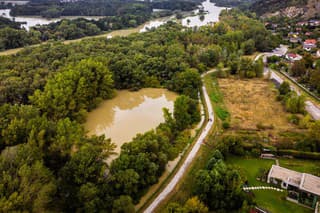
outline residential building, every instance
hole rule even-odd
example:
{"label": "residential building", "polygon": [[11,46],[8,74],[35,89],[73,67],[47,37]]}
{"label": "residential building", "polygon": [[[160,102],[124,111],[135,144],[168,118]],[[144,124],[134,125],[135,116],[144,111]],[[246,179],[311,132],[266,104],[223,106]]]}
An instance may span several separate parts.
{"label": "residential building", "polygon": [[312,49],[317,47],[317,41],[314,39],[309,39],[305,40],[303,44],[303,48],[308,51],[310,51]]}
{"label": "residential building", "polygon": [[297,32],[290,32],[289,34],[288,32],[288,37],[290,42],[293,43],[297,43],[301,42],[301,38],[299,37],[299,33]]}
{"label": "residential building", "polygon": [[292,62],[301,60],[302,58],[302,56],[298,54],[294,53],[290,53],[286,54],[285,58],[290,61]]}
{"label": "residential building", "polygon": [[278,186],[288,191],[288,200],[294,201],[310,207],[315,208],[318,201],[320,197],[320,177],[315,176],[307,173],[302,173],[295,171],[287,169],[277,165],[272,165],[268,175],[267,182]]}
{"label": "residential building", "polygon": [[312,32],[306,32],[305,35],[307,36],[311,36],[312,34]]}
{"label": "residential building", "polygon": [[309,23],[310,26],[320,26],[320,20],[310,20]]}
{"label": "residential building", "polygon": [[308,26],[309,24],[309,22],[305,21],[301,21],[303,22],[299,22],[298,21],[297,26]]}
{"label": "residential building", "polygon": [[288,40],[292,43],[297,43],[301,42],[301,38],[297,37],[292,37]]}

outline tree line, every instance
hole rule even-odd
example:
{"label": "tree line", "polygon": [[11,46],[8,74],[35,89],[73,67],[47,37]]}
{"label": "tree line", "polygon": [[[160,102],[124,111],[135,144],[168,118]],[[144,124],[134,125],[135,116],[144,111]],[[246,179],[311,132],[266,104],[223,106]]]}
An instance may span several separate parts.
{"label": "tree line", "polygon": [[150,14],[154,8],[156,9],[175,10],[190,11],[197,8],[201,1],[197,0],[181,0],[175,1],[171,0],[167,1],[162,0],[152,1],[143,1],[127,0],[123,1],[107,0],[97,0],[85,1],[63,2],[55,0],[51,1],[39,1],[31,0],[30,2],[24,5],[17,5],[11,9],[11,13],[13,16],[30,15],[34,15],[41,16],[49,18],[53,18],[63,16],[119,16],[126,13],[132,13],[130,14],[139,13],[143,13]]}
{"label": "tree line", "polygon": [[[31,27],[29,30],[21,29],[21,23],[17,23],[6,18],[0,18],[0,50],[3,50],[22,47],[46,41],[68,40],[75,39],[87,36],[97,35],[107,31],[116,30],[125,28],[136,27],[149,20],[152,16],[151,12],[145,10],[137,5],[132,5],[132,9],[121,12],[122,13],[116,16],[109,16],[95,20],[89,20],[82,18],[80,18],[73,20],[64,19],[60,21],[51,23],[50,24]],[[168,13],[163,13],[159,16],[168,15]]]}

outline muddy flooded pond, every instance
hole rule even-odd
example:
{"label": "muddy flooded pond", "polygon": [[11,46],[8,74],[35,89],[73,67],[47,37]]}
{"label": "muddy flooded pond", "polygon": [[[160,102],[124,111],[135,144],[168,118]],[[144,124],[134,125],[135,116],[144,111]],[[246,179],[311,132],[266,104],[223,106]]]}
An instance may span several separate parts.
{"label": "muddy flooded pond", "polygon": [[117,91],[117,95],[113,99],[104,101],[94,110],[88,114],[86,123],[85,124],[85,128],[88,132],[89,135],[104,135],[108,138],[111,138],[112,142],[117,145],[116,152],[120,153],[121,145],[126,142],[130,142],[137,133],[143,133],[157,127],[164,119],[162,109],[167,107],[172,113],[175,99],[178,95],[165,89],[146,88],[148,89],[142,89],[136,92],[124,91]]}

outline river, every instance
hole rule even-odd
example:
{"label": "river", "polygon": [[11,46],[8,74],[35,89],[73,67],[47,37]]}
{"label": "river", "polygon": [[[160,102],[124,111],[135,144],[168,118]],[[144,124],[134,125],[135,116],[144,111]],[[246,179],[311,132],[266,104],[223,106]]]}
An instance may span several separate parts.
{"label": "river", "polygon": [[[227,9],[224,7],[219,7],[214,5],[216,4],[209,1],[211,0],[205,0],[199,7],[199,9],[197,9],[191,12],[196,15],[188,16],[186,17],[181,20],[181,24],[184,26],[189,27],[196,27],[204,26],[210,24],[212,24],[219,21],[219,16],[222,10]],[[170,20],[174,19],[174,16],[173,16],[169,18],[171,19],[157,20],[148,22],[140,31],[140,32],[144,32],[148,30],[149,29],[156,28],[164,24]],[[204,11],[203,18],[203,19],[200,18],[200,7]]]}
{"label": "river", "polygon": [[[198,27],[213,23],[218,21],[220,12],[226,8],[222,7],[215,6],[215,4],[210,2],[210,0],[206,0],[199,6],[205,13],[201,21],[199,13],[200,9],[195,9],[192,13],[196,15],[186,17],[181,20],[182,26],[193,27],[198,26]],[[17,22],[25,22],[22,26],[28,30],[29,28],[37,25],[41,25],[48,24],[53,22],[57,22],[63,19],[69,19],[84,18],[90,20],[96,20],[103,17],[101,16],[65,16],[58,18],[49,19],[38,16],[22,16],[12,17],[10,14],[10,9],[0,9],[0,16],[8,18]],[[147,22],[141,30],[140,28],[140,32],[144,32],[152,28],[156,28],[175,18],[175,15],[174,16],[162,18]]]}
{"label": "river", "polygon": [[17,22],[21,22],[25,23],[20,26],[24,27],[27,31],[31,27],[39,25],[43,25],[55,22],[57,22],[63,19],[71,19],[84,18],[90,20],[96,20],[103,17],[104,16],[63,16],[59,18],[54,18],[50,19],[44,18],[40,16],[18,16],[14,17],[10,15],[10,9],[0,9],[0,16],[7,18],[8,18]]}
{"label": "river", "polygon": [[160,123],[164,121],[162,110],[164,107],[173,112],[173,105],[176,98],[177,94],[164,89],[148,88],[133,92],[124,90],[118,91],[116,97],[110,100],[103,101],[97,108],[88,114],[86,123],[85,124],[85,128],[88,132],[89,135],[104,135],[117,145],[115,152],[120,153],[121,145],[126,142],[130,142],[135,135],[139,133],[143,133],[157,127]]}
{"label": "river", "polygon": [[[183,19],[182,20],[182,24],[183,26],[192,27],[198,27],[203,26],[214,23],[219,21],[219,16],[222,10],[226,9],[227,8],[215,6],[215,3],[210,2],[210,0],[205,0],[207,1],[203,2],[201,7],[205,13],[202,20],[201,21],[200,15],[190,16]],[[194,11],[194,14],[199,14],[200,9],[198,9]]]}

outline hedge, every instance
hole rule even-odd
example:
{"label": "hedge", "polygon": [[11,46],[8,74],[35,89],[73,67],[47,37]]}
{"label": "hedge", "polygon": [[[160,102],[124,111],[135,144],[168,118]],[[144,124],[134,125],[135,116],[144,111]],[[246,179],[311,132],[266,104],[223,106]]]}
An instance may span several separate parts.
{"label": "hedge", "polygon": [[303,159],[307,159],[320,160],[320,153],[316,152],[308,152],[293,150],[277,150],[277,155],[281,156],[286,155],[288,155],[293,157]]}

